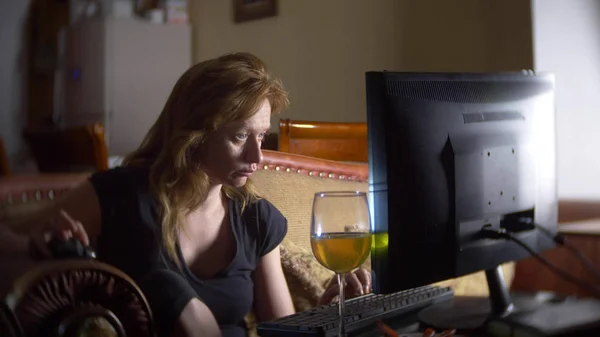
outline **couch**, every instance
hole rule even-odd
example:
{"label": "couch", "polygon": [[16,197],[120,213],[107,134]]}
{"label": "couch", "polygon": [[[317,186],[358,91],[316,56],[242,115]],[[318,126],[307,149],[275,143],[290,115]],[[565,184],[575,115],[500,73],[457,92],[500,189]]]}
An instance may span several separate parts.
{"label": "couch", "polygon": [[[96,261],[34,262],[25,257],[5,257],[0,260],[0,273],[5,276],[0,283],[0,291],[6,300],[0,309],[0,335],[9,336],[7,326],[14,330],[15,322],[20,322],[16,328],[28,332],[35,331],[45,324],[56,327],[61,324],[72,329],[103,329],[117,333],[120,328],[129,335],[152,336],[152,318],[144,297],[132,280],[116,269]],[[297,310],[305,310],[315,305],[326,284],[333,274],[318,264],[312,255],[309,240],[309,228],[313,194],[318,191],[337,190],[368,191],[368,164],[347,163],[324,160],[300,155],[264,150],[264,158],[259,171],[251,178],[263,196],[277,206],[288,219],[289,231],[280,248],[283,269]],[[0,223],[7,224],[44,208],[58,199],[65,192],[85,179],[89,174],[46,174],[22,176],[18,175],[0,178]],[[478,273],[440,283],[452,287],[457,295],[486,296],[488,289],[484,273]],[[514,272],[514,264],[508,262],[503,268],[506,283],[510,285]],[[255,334],[253,315],[249,313],[247,322],[251,335]],[[62,310],[60,316],[55,313],[58,309]],[[103,300],[103,296],[107,296],[112,300]],[[59,295],[64,298],[52,298]],[[364,267],[370,268],[367,262]]]}

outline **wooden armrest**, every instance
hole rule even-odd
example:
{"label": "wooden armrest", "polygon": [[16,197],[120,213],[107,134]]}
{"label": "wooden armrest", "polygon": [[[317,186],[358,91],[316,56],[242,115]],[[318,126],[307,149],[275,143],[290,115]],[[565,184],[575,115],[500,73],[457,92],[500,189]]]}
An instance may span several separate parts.
{"label": "wooden armrest", "polygon": [[121,271],[109,265],[93,260],[72,259],[74,260],[55,260],[42,262],[36,265],[15,280],[11,289],[6,297],[6,304],[22,328],[25,336],[38,336],[42,330],[80,332],[100,332],[107,336],[154,336],[152,316],[149,306],[142,292],[131,278]]}

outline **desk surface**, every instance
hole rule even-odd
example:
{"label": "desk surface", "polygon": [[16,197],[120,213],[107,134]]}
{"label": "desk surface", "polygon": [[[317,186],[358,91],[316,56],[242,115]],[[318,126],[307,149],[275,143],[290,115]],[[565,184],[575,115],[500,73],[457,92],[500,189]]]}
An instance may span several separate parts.
{"label": "desk surface", "polygon": [[[422,329],[418,321],[417,313],[413,313],[399,317],[386,320],[386,324],[391,328],[396,331],[399,337],[422,337],[423,335]],[[370,327],[361,332],[349,335],[351,336],[360,337],[387,337],[380,332],[375,326]],[[469,337],[486,337],[479,334],[470,334]],[[467,335],[457,334],[453,337],[468,337],[466,336]],[[437,331],[436,337],[441,333],[441,331]]]}
{"label": "desk surface", "polygon": [[[510,293],[515,309],[515,314],[520,316],[520,313],[537,312],[536,318],[531,321],[543,322],[546,320],[541,318],[556,315],[565,318],[565,313],[580,312],[585,309],[590,312],[594,320],[599,316],[597,308],[600,307],[600,301],[576,301],[572,298],[553,294],[546,292],[512,292]],[[418,313],[414,312],[408,314],[402,315],[384,320],[388,327],[396,331],[398,337],[422,337],[424,328],[419,323]],[[475,298],[457,296],[453,299],[467,299],[468,301],[458,303],[458,306],[453,306],[452,301],[441,302],[442,310],[450,309],[457,310],[468,317],[475,317],[467,312],[475,313],[471,309],[479,309],[478,303],[480,299],[485,301],[488,298],[475,297]],[[385,337],[374,324],[350,335],[353,337]],[[459,334],[454,335],[454,337],[488,337],[491,335],[483,331],[485,328],[483,326],[465,335]],[[461,314],[456,315],[448,311],[445,321],[453,316],[460,318]],[[502,329],[499,330],[493,329],[497,331],[493,335],[499,334],[503,336]],[[577,324],[583,324],[580,329],[584,329],[585,325],[581,319]],[[564,322],[558,322],[558,325],[569,325]],[[438,337],[442,331],[438,330],[435,336]],[[474,299],[477,301],[473,302],[468,299]],[[598,328],[593,328],[596,333]],[[574,315],[581,318],[579,314]],[[589,308],[595,309],[590,311]],[[595,332],[594,336],[598,336]]]}

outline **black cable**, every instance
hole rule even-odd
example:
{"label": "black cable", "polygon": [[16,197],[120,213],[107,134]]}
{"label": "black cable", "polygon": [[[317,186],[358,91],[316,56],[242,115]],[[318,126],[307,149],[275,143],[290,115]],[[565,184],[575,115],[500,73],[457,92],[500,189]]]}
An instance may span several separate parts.
{"label": "black cable", "polygon": [[534,223],[532,218],[528,217],[522,217],[516,220],[504,223],[502,227],[512,232],[517,232],[526,230],[530,230],[535,228],[539,230],[554,241],[558,245],[570,251],[593,275],[600,282],[600,270],[592,261],[588,259],[582,251],[567,241],[567,238],[559,233],[553,233],[548,229],[536,223]]}
{"label": "black cable", "polygon": [[539,254],[521,240],[516,237],[510,232],[504,229],[497,230],[485,227],[487,228],[482,228],[481,232],[485,238],[496,239],[504,239],[512,241],[516,243],[526,250],[535,258],[553,272],[567,281],[587,290],[588,292],[592,293],[596,296],[600,297],[600,289],[594,285],[579,279],[571,275],[567,272],[557,267]]}
{"label": "black cable", "polygon": [[582,251],[573,245],[568,242],[566,237],[558,233],[554,234],[544,227],[534,223],[534,226],[549,237],[554,240],[554,242],[568,250],[577,257],[584,266],[600,281],[600,269],[594,265],[592,261],[588,259]]}

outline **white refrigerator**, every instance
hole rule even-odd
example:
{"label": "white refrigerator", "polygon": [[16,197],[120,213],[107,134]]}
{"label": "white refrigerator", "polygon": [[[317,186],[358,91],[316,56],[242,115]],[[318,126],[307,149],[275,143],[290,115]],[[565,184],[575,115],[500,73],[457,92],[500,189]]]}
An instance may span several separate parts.
{"label": "white refrigerator", "polygon": [[70,126],[101,122],[104,126],[109,156],[123,156],[136,149],[162,109],[178,77],[191,66],[191,27],[186,24],[155,24],[135,18],[105,17],[88,19],[74,24],[63,31],[60,39],[59,57],[63,62],[58,71],[55,102],[55,119],[61,126]]}

